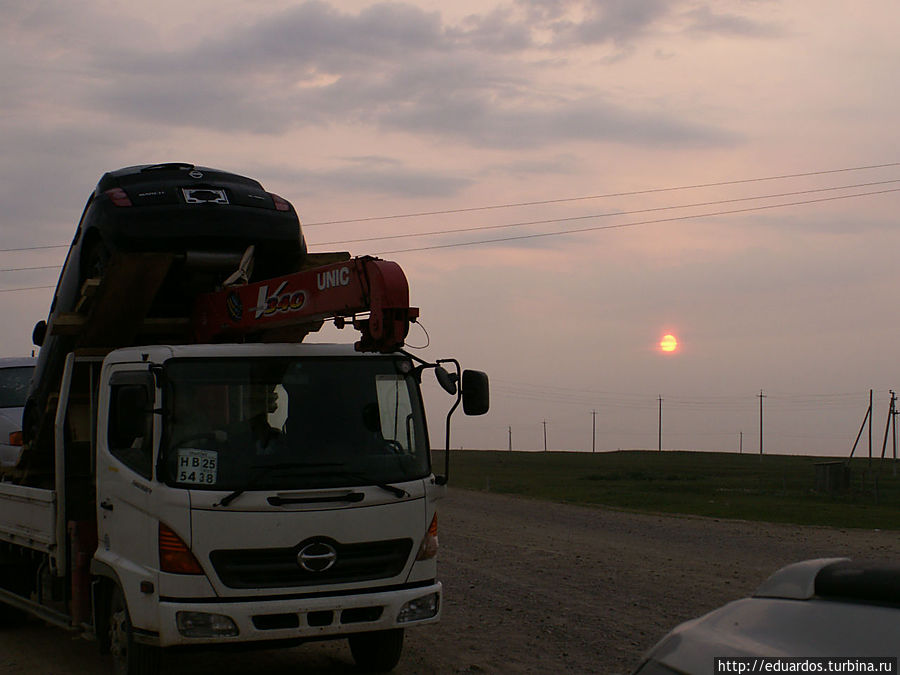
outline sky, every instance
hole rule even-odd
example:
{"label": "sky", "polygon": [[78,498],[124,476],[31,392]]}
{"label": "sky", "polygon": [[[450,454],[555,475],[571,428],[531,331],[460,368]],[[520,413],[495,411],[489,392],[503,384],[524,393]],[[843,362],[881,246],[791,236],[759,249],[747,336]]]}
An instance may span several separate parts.
{"label": "sky", "polygon": [[[102,0],[0,0],[0,299],[2,356],[29,355],[31,329],[48,311],[55,282],[84,203],[102,173],[125,166],[172,161],[215,167],[254,177],[296,206],[311,250],[381,255],[402,265],[422,318],[407,340],[425,359],[452,357],[491,376],[492,412],[481,418],[456,417],[451,446],[484,449],[559,450],[678,449],[759,453],[798,454],[849,455],[874,391],[873,455],[881,455],[891,390],[900,386],[896,364],[900,319],[896,311],[900,145],[897,132],[900,5],[889,0],[853,4],[834,0],[548,0],[416,1],[158,0],[153,5]],[[447,398],[428,382],[431,442],[441,446]],[[318,339],[353,341],[352,333],[331,329]],[[676,336],[678,349],[665,353],[658,345],[666,333]],[[867,432],[855,453],[869,454]]]}

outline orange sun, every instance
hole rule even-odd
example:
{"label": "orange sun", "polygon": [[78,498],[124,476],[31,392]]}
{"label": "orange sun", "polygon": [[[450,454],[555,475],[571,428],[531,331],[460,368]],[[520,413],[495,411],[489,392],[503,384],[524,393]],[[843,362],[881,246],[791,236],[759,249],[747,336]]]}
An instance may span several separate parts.
{"label": "orange sun", "polygon": [[661,340],[659,344],[660,348],[663,352],[669,353],[677,351],[678,346],[678,342],[675,336],[671,334],[666,334]]}

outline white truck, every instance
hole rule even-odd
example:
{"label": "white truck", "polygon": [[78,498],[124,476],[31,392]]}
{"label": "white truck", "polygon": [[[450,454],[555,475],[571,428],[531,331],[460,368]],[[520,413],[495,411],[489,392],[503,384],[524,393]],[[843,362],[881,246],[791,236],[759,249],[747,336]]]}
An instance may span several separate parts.
{"label": "white truck", "polygon": [[[450,456],[441,476],[433,470],[420,386],[423,370],[432,369],[455,400],[447,416],[447,450],[451,415],[461,402],[469,415],[488,410],[487,376],[477,371],[462,371],[454,359],[429,363],[401,349],[408,325],[419,313],[409,306],[405,276],[394,263],[364,258],[341,260],[274,279],[234,285],[203,295],[196,303],[184,343],[99,348],[83,345],[66,354],[61,378],[48,397],[50,440],[35,437],[24,449],[20,467],[0,481],[0,623],[19,620],[23,612],[96,638],[101,650],[112,654],[116,674],[158,673],[162,649],[174,646],[207,648],[236,643],[294,644],[306,640],[348,638],[355,662],[369,671],[389,671],[400,659],[405,628],[440,620],[442,587],[437,577],[437,500],[444,494]],[[104,280],[94,284],[96,303],[121,303],[122,289],[145,278],[139,257],[113,257]],[[363,335],[355,347],[269,340],[315,329],[326,317],[355,326]],[[97,306],[85,315],[57,316],[47,333],[103,334],[90,318],[111,315]],[[118,292],[103,293],[113,279]],[[147,319],[158,329],[159,317]]]}

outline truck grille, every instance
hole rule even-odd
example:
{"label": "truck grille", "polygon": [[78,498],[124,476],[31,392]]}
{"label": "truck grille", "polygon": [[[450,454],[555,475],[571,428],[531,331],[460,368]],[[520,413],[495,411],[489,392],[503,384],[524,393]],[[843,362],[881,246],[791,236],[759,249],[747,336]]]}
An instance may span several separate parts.
{"label": "truck grille", "polygon": [[[211,562],[222,583],[231,588],[278,588],[328,584],[349,583],[394,577],[403,570],[413,545],[412,539],[401,539],[351,544],[342,544],[326,538],[310,539],[290,548],[227,550],[213,551],[210,555]],[[336,553],[335,564],[323,571],[310,571],[301,567],[297,557],[311,542],[328,544]]]}

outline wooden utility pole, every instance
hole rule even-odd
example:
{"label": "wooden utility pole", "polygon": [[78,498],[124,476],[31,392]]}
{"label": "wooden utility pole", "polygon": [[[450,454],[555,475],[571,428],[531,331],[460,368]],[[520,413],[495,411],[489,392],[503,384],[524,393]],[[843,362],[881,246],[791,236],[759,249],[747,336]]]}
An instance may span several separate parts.
{"label": "wooden utility pole", "polygon": [[739,454],[742,454],[743,438],[743,434],[742,429],[739,433]]}
{"label": "wooden utility pole", "polygon": [[592,416],[592,453],[596,452],[596,410],[592,410],[591,414]]}
{"label": "wooden utility pole", "polygon": [[758,397],[760,401],[759,416],[759,453],[761,457],[763,454],[763,399],[766,398],[761,388],[759,396]]}
{"label": "wooden utility pole", "polygon": [[872,412],[873,414],[871,394],[870,395],[870,399],[869,406],[854,443],[851,450],[850,457],[852,459],[858,446],[859,441],[862,436],[862,434],[865,429],[867,424],[871,424]]}
{"label": "wooden utility pole", "polygon": [[[895,402],[894,393],[891,389],[891,397],[889,405],[889,410],[887,416],[886,425],[883,438],[883,442],[881,454],[881,462],[885,459],[888,436],[891,430],[891,426],[893,419]],[[881,466],[879,465],[879,471]]]}
{"label": "wooden utility pole", "polygon": [[508,429],[508,449],[511,453],[512,449],[512,433],[511,426],[509,426]]}
{"label": "wooden utility pole", "polygon": [[662,398],[660,394],[658,398],[659,403],[658,424],[658,451],[662,452],[661,451],[662,442],[661,444],[662,429]]}
{"label": "wooden utility pole", "polygon": [[543,419],[543,432],[544,448],[544,452],[547,452],[547,421]]}
{"label": "wooden utility pole", "polygon": [[891,416],[893,445],[893,460],[892,464],[893,470],[893,475],[897,476],[897,448],[898,442],[896,424],[896,417],[898,413],[896,409],[896,393],[891,389]]}
{"label": "wooden utility pole", "polygon": [[869,467],[871,467],[872,459],[872,423],[874,415],[873,398],[873,390],[870,388],[869,405],[868,442],[868,459]]}
{"label": "wooden utility pole", "polygon": [[896,407],[896,402],[897,398],[894,391],[890,390],[891,397],[890,401],[886,428],[885,429],[881,458],[882,462],[885,458],[886,452],[888,433],[892,433],[893,443],[893,454],[894,464],[893,468],[894,474],[896,476],[897,437],[895,419],[897,414]]}

